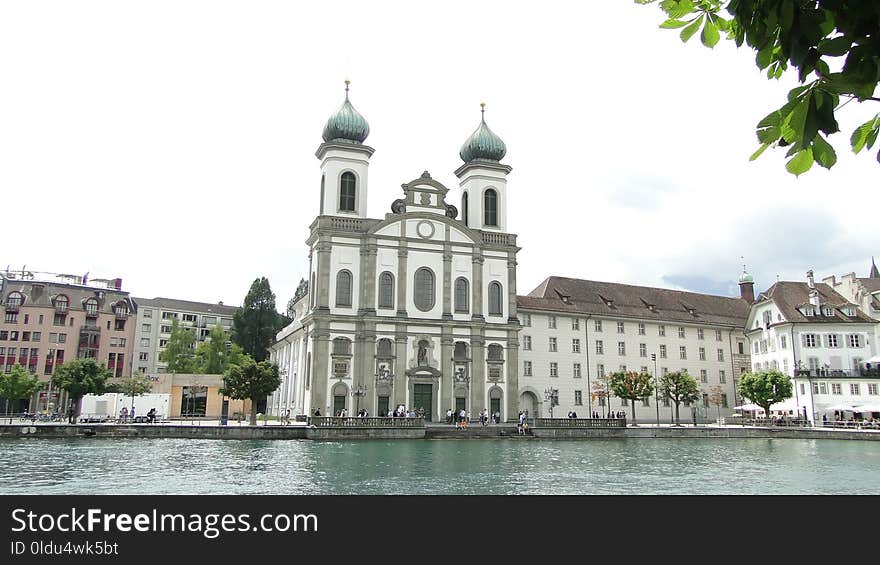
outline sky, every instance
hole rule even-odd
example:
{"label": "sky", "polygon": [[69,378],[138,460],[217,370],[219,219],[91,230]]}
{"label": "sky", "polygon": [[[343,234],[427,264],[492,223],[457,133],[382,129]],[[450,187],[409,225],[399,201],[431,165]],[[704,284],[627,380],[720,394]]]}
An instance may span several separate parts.
{"label": "sky", "polygon": [[664,18],[657,5],[639,6],[628,0],[604,3],[459,1],[436,2],[112,1],[0,3],[0,193],[3,199],[1,268],[120,279],[131,295],[241,304],[254,278],[267,276],[281,311],[308,270],[308,227],[318,213],[320,164],[315,154],[324,124],[344,101],[344,80],[351,80],[351,103],[370,123],[369,217],[383,218],[405,184],[426,171],[450,189],[448,201],[459,206],[458,149],[479,124],[481,101],[486,103],[486,122],[508,147],[509,230],[518,235],[518,292],[525,295],[551,275],[733,295],[744,262],[761,292],[779,280],[804,280],[808,268],[819,278],[853,272],[866,277],[872,254],[880,257],[880,234],[874,216],[880,167],[872,154],[852,155],[848,135],[877,109],[852,102],[838,112],[841,132],[830,137],[839,161],[830,172],[817,166],[798,179],[784,170],[784,149],[770,150],[751,163],[757,121],[783,104],[795,77],[769,82],[754,63],[754,52],[723,40],[713,50],[658,27]]}

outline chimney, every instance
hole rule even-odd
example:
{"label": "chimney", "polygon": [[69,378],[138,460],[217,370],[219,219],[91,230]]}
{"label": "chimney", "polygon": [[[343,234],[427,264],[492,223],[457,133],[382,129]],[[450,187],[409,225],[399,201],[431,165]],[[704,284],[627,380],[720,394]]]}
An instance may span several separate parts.
{"label": "chimney", "polygon": [[114,287],[117,291],[122,289],[122,279],[120,278],[116,278],[113,282],[114,283]]}
{"label": "chimney", "polygon": [[219,304],[221,306],[225,305],[224,304],[223,301],[219,301],[218,305]]}
{"label": "chimney", "polygon": [[808,285],[810,289],[814,289],[815,288],[814,277],[814,273],[812,269],[807,271],[806,275],[808,280]]}
{"label": "chimney", "polygon": [[818,292],[814,287],[810,292],[809,297],[810,303],[817,308],[819,308],[821,304],[820,303],[820,297]]}

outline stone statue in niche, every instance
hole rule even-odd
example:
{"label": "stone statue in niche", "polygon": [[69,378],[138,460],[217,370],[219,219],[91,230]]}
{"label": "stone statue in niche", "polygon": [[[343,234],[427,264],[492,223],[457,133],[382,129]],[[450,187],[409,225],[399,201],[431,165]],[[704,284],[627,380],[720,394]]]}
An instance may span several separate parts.
{"label": "stone statue in niche", "polygon": [[418,347],[418,353],[417,362],[419,367],[427,366],[427,343],[424,341],[420,341]]}

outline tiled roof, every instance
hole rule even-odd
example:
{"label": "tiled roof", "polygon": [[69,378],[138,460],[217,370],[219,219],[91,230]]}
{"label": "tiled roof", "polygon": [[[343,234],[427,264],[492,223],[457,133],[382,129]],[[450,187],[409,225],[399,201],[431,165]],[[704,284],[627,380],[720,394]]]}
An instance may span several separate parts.
{"label": "tiled roof", "polygon": [[124,300],[127,304],[130,312],[136,312],[136,305],[132,303],[127,291],[100,287],[93,287],[73,284],[26,280],[4,279],[2,302],[4,305],[10,292],[17,291],[25,295],[24,307],[39,307],[54,308],[53,300],[55,296],[64,294],[69,300],[69,308],[75,310],[82,310],[84,302],[90,298],[97,298],[99,311],[107,313],[113,313],[112,307],[117,301]]}
{"label": "tiled roof", "polygon": [[133,300],[139,305],[160,308],[165,308],[169,310],[188,311],[193,312],[233,316],[239,309],[239,307],[216,304],[165,298],[159,297],[151,299],[133,297]]}
{"label": "tiled roof", "polygon": [[[806,282],[786,281],[779,281],[758,296],[757,301],[769,299],[777,306],[787,322],[814,323],[868,322],[873,323],[872,319],[859,310],[857,306],[849,301],[825,283],[816,283],[815,288],[819,295],[820,306],[830,306],[834,308],[834,316],[805,316],[799,311],[798,307],[810,304],[810,288]],[[856,316],[846,316],[838,308],[845,305],[853,307]]]}
{"label": "tiled roof", "polygon": [[549,277],[527,296],[517,296],[518,309],[536,309],[612,317],[620,317],[671,322],[720,325],[743,327],[747,320],[750,304],[741,298],[724,297],[676,290],[558,277]]}
{"label": "tiled roof", "polygon": [[872,293],[880,291],[880,278],[858,278],[857,280],[861,283],[868,292]]}

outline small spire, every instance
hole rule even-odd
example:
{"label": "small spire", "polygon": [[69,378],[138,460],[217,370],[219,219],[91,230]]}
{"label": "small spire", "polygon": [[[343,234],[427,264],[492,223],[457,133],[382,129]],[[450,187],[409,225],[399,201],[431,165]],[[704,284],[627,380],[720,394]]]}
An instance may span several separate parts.
{"label": "small spire", "polygon": [[481,121],[484,122],[485,122],[484,116],[485,112],[485,106],[486,106],[485,102],[481,102],[480,104],[481,108]]}
{"label": "small spire", "polygon": [[344,82],[345,82],[345,96],[347,102],[349,98],[349,88],[350,82],[347,78]]}
{"label": "small spire", "polygon": [[880,271],[878,271],[878,266],[877,268],[873,255],[872,258],[872,263],[871,268],[869,274],[869,278],[880,278]]}

